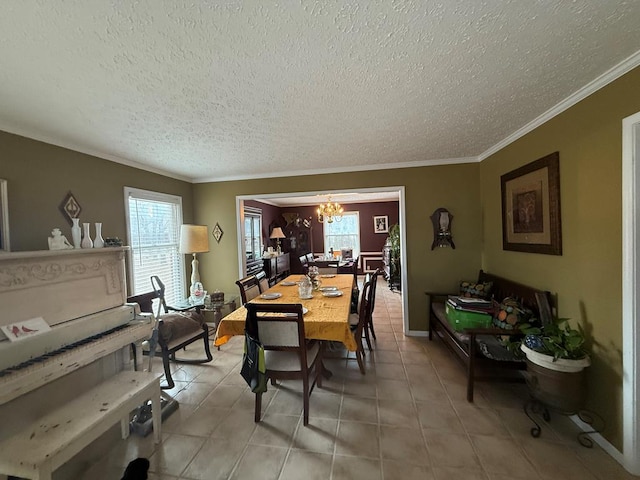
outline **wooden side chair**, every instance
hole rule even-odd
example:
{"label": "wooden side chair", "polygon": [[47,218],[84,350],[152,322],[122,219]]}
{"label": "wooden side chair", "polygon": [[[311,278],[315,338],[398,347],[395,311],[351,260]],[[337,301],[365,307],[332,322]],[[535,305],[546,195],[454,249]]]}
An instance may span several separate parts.
{"label": "wooden side chair", "polygon": [[[158,344],[155,352],[161,353],[166,381],[166,385],[162,385],[161,389],[172,389],[175,385],[171,373],[170,362],[196,364],[210,362],[213,358],[210,352],[208,326],[204,321],[204,317],[198,309],[176,313],[170,313],[164,298],[164,284],[156,277],[152,277],[153,291],[127,298],[127,303],[138,303],[142,312],[153,313],[153,302],[156,298],[160,303],[155,313],[158,324]],[[200,339],[204,341],[205,359],[184,359],[176,358],[176,352]]]}
{"label": "wooden side chair", "polygon": [[239,288],[241,300],[243,305],[249,301],[256,297],[260,294],[260,287],[256,275],[251,275],[235,281]]}
{"label": "wooden side chair", "polygon": [[377,279],[381,272],[379,268],[372,273],[371,298],[370,309],[369,314],[369,318],[366,325],[365,334],[366,340],[370,351],[372,349],[369,334],[370,333],[374,340],[377,340],[374,328],[373,317],[373,313],[375,309],[375,305],[377,284]]}
{"label": "wooden side chair", "polygon": [[[363,286],[359,309],[357,313],[351,314],[349,320],[351,329],[354,335],[357,346],[356,357],[360,370],[361,374],[365,375],[364,358],[365,354],[362,342],[367,322],[369,317],[371,297],[371,289],[372,283],[371,274],[367,273]],[[347,355],[347,361],[349,358]]]}
{"label": "wooden side chair", "polygon": [[256,274],[256,280],[258,284],[260,294],[265,292],[270,288],[269,281],[267,277],[266,272],[262,270]]}
{"label": "wooden side chair", "polygon": [[[309,418],[309,397],[315,385],[322,388],[322,355],[320,342],[315,341],[307,342],[305,338],[302,304],[268,304],[246,303],[247,314],[245,327],[246,332],[261,343],[265,351],[266,378],[274,385],[276,380],[287,379],[301,379],[303,386],[303,424],[308,426]],[[261,418],[261,401],[262,393],[255,393],[255,422],[259,422]],[[315,378],[311,381],[311,371],[315,371]]]}

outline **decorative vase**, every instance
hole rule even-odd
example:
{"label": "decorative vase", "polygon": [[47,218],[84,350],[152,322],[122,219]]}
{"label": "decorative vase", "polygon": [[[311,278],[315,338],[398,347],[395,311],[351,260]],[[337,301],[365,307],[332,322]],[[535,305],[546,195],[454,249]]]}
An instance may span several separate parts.
{"label": "decorative vase", "polygon": [[82,231],[79,222],[79,218],[72,218],[73,225],[71,229],[72,235],[73,246],[77,249],[81,248]]}
{"label": "decorative vase", "polygon": [[95,223],[96,234],[95,239],[93,243],[93,248],[103,248],[104,246],[104,240],[101,235],[102,223]]}
{"label": "decorative vase", "polygon": [[93,248],[93,242],[91,238],[90,237],[90,224],[88,223],[83,223],[83,238],[81,243],[81,247],[84,248]]}

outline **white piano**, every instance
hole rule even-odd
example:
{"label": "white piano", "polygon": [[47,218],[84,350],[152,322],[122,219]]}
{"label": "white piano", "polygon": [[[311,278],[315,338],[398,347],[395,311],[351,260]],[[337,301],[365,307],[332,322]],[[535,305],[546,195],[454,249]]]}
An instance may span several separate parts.
{"label": "white piano", "polygon": [[64,405],[124,370],[132,370],[131,345],[138,345],[151,336],[155,321],[151,314],[140,314],[137,305],[126,304],[125,258],[128,247],[53,251],[19,252],[0,254],[0,326],[6,326],[40,317],[51,327],[50,331],[11,342],[0,330],[0,442],[9,438],[34,421],[60,405]]}

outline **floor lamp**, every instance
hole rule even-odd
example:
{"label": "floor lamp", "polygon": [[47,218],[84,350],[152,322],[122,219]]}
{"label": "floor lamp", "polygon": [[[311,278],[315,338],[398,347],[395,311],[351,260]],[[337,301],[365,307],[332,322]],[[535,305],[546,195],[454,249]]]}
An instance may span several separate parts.
{"label": "floor lamp", "polygon": [[204,225],[199,225],[183,224],[180,228],[180,237],[179,252],[183,254],[192,254],[193,258],[191,263],[192,267],[190,291],[190,295],[193,300],[201,299],[202,295],[202,287],[198,267],[199,263],[196,257],[196,253],[204,253],[209,251],[208,231],[208,227]]}

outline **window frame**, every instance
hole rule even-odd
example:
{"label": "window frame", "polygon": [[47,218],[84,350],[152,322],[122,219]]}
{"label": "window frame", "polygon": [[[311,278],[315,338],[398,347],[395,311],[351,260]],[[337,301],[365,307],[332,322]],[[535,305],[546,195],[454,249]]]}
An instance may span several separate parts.
{"label": "window frame", "polygon": [[[134,295],[148,292],[152,290],[151,282],[149,285],[149,289],[143,292],[135,292],[134,259],[134,247],[132,246],[131,229],[131,215],[129,201],[131,197],[143,200],[169,204],[174,206],[176,213],[176,244],[178,259],[179,277],[182,281],[176,286],[172,285],[176,295],[186,299],[186,269],[184,255],[179,253],[180,226],[183,222],[183,218],[182,197],[180,196],[125,186],[124,189],[124,198],[127,244],[129,245],[127,266],[128,274],[127,290],[129,295]],[[162,279],[165,284],[167,279]]]}
{"label": "window frame", "polygon": [[[259,243],[257,251],[254,252],[252,247],[252,252],[254,256],[250,261],[256,261],[261,259],[264,246],[262,235],[263,217],[262,209],[256,207],[244,206],[243,227],[244,225],[244,240],[243,253],[245,257],[245,263],[248,263],[250,260],[247,256],[246,247],[247,242],[246,229],[246,223],[248,218],[258,219],[259,224],[257,237],[252,236],[251,246],[253,247],[256,237]],[[252,228],[252,233],[254,232],[254,228]],[[255,223],[253,219],[251,223]]]}
{"label": "window frame", "polygon": [[[361,227],[360,220],[359,211],[355,210],[353,211],[347,211],[343,212],[343,221],[345,216],[354,216],[357,218],[358,226],[358,231],[356,232],[357,238],[357,249],[354,245],[353,250],[353,254],[354,258],[360,255],[361,249]],[[329,253],[330,246],[327,241],[327,222],[323,222],[323,247],[325,255]],[[340,248],[337,249],[339,252]]]}

